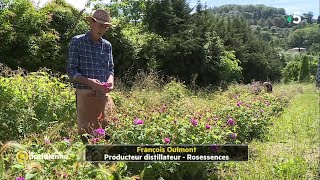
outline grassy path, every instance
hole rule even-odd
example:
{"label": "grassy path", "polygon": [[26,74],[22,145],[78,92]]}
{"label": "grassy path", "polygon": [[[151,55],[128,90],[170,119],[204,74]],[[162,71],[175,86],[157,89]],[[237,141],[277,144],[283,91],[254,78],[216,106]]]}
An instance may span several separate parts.
{"label": "grassy path", "polygon": [[320,127],[319,104],[319,91],[316,91],[314,87],[310,85],[304,87],[302,93],[295,97],[288,108],[284,112],[281,116],[272,120],[273,124],[267,137],[265,142],[252,141],[249,145],[250,152],[249,157],[249,162],[241,163],[233,163],[226,165],[229,166],[227,171],[221,172],[220,177],[223,179],[290,179],[320,179],[319,172],[320,174]]}

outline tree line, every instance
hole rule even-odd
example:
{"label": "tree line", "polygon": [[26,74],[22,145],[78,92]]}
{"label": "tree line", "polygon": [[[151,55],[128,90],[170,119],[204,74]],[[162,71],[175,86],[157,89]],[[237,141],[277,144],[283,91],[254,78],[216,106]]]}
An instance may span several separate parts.
{"label": "tree line", "polygon": [[[248,83],[251,79],[277,81],[283,78],[283,71],[288,64],[282,52],[296,43],[305,44],[314,49],[319,46],[320,35],[302,35],[300,31],[308,31],[306,26],[294,27],[298,30],[286,30],[280,34],[282,27],[273,31],[269,28],[263,29],[253,29],[251,21],[244,15],[240,13],[230,13],[224,6],[219,9],[209,9],[200,3],[195,8],[190,8],[186,0],[146,0],[142,1],[126,0],[122,1],[112,0],[109,4],[96,3],[93,9],[102,8],[110,11],[115,25],[104,37],[112,43],[115,66],[115,75],[120,78],[126,76],[133,76],[140,70],[148,72],[154,71],[165,76],[172,76],[188,83],[194,82],[201,86],[220,85],[221,83],[240,82]],[[5,64],[14,69],[21,67],[29,71],[36,71],[41,67],[45,67],[57,72],[65,73],[67,58],[68,45],[73,36],[84,33],[90,29],[84,17],[88,15],[85,11],[80,11],[62,0],[54,0],[40,9],[29,0],[3,0],[7,5],[0,10],[0,62]],[[253,9],[259,9],[260,5],[256,6],[243,7],[244,12],[248,11],[253,14],[252,18],[275,18],[286,13],[281,9],[272,9],[263,11],[259,14]],[[319,27],[313,26],[308,28],[313,32]],[[238,11],[242,11],[241,7]]]}

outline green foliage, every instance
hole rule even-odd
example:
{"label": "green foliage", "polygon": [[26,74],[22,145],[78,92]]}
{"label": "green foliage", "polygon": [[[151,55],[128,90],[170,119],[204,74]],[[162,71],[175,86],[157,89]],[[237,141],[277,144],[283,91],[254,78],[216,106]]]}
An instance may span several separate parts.
{"label": "green foliage", "polygon": [[283,28],[288,27],[289,24],[286,21],[286,16],[285,9],[281,8],[270,7],[263,5],[233,5],[229,4],[231,5],[224,5],[219,7],[215,7],[211,9],[212,12],[216,14],[223,14],[221,15],[230,14],[235,15],[243,17],[251,23],[251,24],[258,25],[263,26],[261,27],[267,26],[270,28],[271,26],[275,26]]}
{"label": "green foliage", "polygon": [[173,34],[178,33],[183,30],[188,19],[190,15],[191,10],[188,6],[186,0],[177,0],[173,1],[169,0],[159,0],[151,1],[146,1],[146,6],[145,15],[143,21],[151,32],[154,32],[164,37],[169,37]]}
{"label": "green foliage", "polygon": [[294,32],[289,35],[289,39],[288,43],[290,47],[303,47],[308,49],[310,47],[314,44],[319,43],[320,43],[320,36],[319,25],[313,24],[315,25],[309,25],[304,28],[295,30]]}
{"label": "green foliage", "polygon": [[186,91],[186,86],[181,83],[175,82],[176,81],[171,81],[171,82],[165,85],[164,87],[164,91],[166,95],[166,101],[171,102],[176,100],[177,101],[178,101],[185,97],[187,90]]}
{"label": "green foliage", "polygon": [[120,1],[116,0],[111,0],[110,4],[108,4],[106,5],[108,9],[109,9],[112,16],[122,22],[127,23],[133,22],[136,25],[141,20],[146,7],[145,6],[145,0],[138,0],[140,1],[132,0],[124,0]]}
{"label": "green foliage", "polygon": [[[249,142],[253,139],[263,139],[268,130],[270,123],[270,117],[279,115],[287,105],[289,99],[292,95],[280,92],[273,94],[263,94],[255,95],[251,94],[245,86],[235,86],[228,91],[213,98],[204,99],[202,102],[204,106],[197,106],[198,102],[201,98],[194,98],[183,92],[186,89],[179,83],[173,81],[164,86],[163,91],[159,93],[153,93],[149,101],[139,103],[138,101],[144,98],[148,91],[143,91],[137,92],[124,103],[120,106],[121,111],[118,115],[119,120],[111,122],[110,126],[105,130],[111,134],[116,143],[145,144],[164,143],[164,138],[168,136],[173,144],[202,144],[215,142],[216,143],[242,143]],[[212,164],[206,163],[194,163],[128,163],[128,171],[134,174],[140,173],[143,168],[143,178],[150,179],[157,179],[161,177],[167,179],[177,179],[187,177],[207,177],[205,171],[216,167]],[[151,99],[158,99],[157,96],[163,97],[159,100],[165,99],[165,106],[161,103],[150,104]],[[227,120],[231,118],[237,122],[235,126],[227,125]],[[190,122],[191,117],[198,121],[198,125],[193,127]],[[139,125],[133,124],[136,118],[143,120],[143,124]],[[234,140],[229,137],[229,133],[237,133],[237,139]],[[210,125],[212,129],[206,129],[205,125]],[[165,97],[171,97],[172,101]]]}
{"label": "green foliage", "polygon": [[283,70],[282,75],[283,73],[283,78],[284,82],[290,82],[294,81],[305,82],[311,82],[315,80],[318,58],[315,56],[304,55],[306,54],[302,55],[297,55],[293,58],[295,59],[290,59],[290,56],[288,57],[289,59],[287,64]]}
{"label": "green foliage", "polygon": [[[307,173],[306,164],[305,160],[299,157],[298,158],[292,159],[282,159],[282,161],[274,165],[273,168],[274,173],[278,175],[278,176],[282,176],[286,177],[290,175],[291,178],[300,178],[302,174],[306,174]],[[305,168],[300,168],[303,167]]]}
{"label": "green foliage", "polygon": [[319,179],[319,162],[317,158],[319,143],[319,139],[318,132],[320,123],[319,117],[319,107],[318,92],[315,91],[314,84],[294,84],[286,85],[278,84],[274,85],[276,91],[285,87],[286,92],[300,91],[301,94],[290,99],[290,103],[289,107],[285,109],[284,113],[280,116],[274,117],[272,119],[273,125],[272,125],[265,141],[254,141],[249,144],[249,153],[251,158],[245,164],[234,162],[223,163],[219,164],[223,167],[223,171],[213,172],[212,174],[217,176],[216,179],[262,179],[266,177],[269,179]]}
{"label": "green foliage", "polygon": [[310,72],[309,68],[310,68],[309,58],[307,56],[303,56],[301,60],[300,67],[300,71],[299,78],[300,82],[308,82],[310,79],[309,80],[310,76]]}
{"label": "green foliage", "polygon": [[[29,66],[31,70],[32,68],[34,71],[36,67],[31,63],[34,58],[40,48],[39,40],[35,37],[42,35],[42,29],[44,29],[48,23],[47,24],[48,17],[35,10],[30,1],[26,0],[18,0],[13,2],[7,10],[0,12],[0,38],[1,42],[0,49],[0,56],[1,62],[6,64],[11,67],[16,68],[19,66]],[[36,64],[38,62],[33,62]]]}
{"label": "green foliage", "polygon": [[[164,56],[163,53],[169,46],[167,42],[160,36],[156,34],[143,31],[141,28],[132,26],[133,25],[129,25],[122,29],[123,36],[128,40],[133,49],[135,59],[131,58],[132,62],[128,62],[128,58],[124,63],[129,64],[123,68],[123,72],[131,67],[131,75],[135,75],[139,69],[144,70],[149,72],[154,71],[160,70],[163,62],[159,60]],[[123,63],[119,65],[123,66]],[[124,73],[120,75],[125,75]]]}
{"label": "green foliage", "polygon": [[213,8],[212,11],[219,13],[228,12],[237,10],[241,12],[255,13],[254,14],[254,16],[249,16],[259,19],[259,18],[263,18],[265,19],[273,16],[274,15],[285,15],[285,10],[282,8],[266,7],[268,6],[262,5],[225,5],[215,8]]}
{"label": "green foliage", "polygon": [[[164,86],[162,90],[156,89],[136,90],[136,88],[127,92],[115,91],[111,94],[117,106],[117,113],[109,120],[109,124],[106,128],[106,132],[112,136],[112,142],[107,142],[100,138],[98,142],[89,141],[90,144],[104,144],[108,143],[125,144],[163,144],[165,137],[170,138],[170,144],[206,144],[210,143],[223,144],[230,143],[235,144],[246,143],[254,139],[262,139],[268,131],[271,117],[276,116],[283,111],[294,92],[286,94],[280,90],[273,94],[252,94],[246,86],[232,86],[229,91],[217,94],[213,93],[203,98],[195,97],[187,90],[185,85],[172,80]],[[6,129],[0,137],[6,137],[20,132],[20,126],[22,130],[20,134],[29,137],[21,141],[25,146],[24,148],[35,153],[41,153],[64,152],[70,157],[66,160],[47,161],[33,160],[34,164],[27,166],[38,167],[33,171],[27,171],[13,158],[12,160],[0,159],[0,166],[3,161],[7,164],[9,175],[0,174],[8,179],[20,176],[28,176],[46,177],[52,179],[68,176],[72,179],[90,179],[94,178],[109,179],[118,178],[122,179],[139,174],[140,178],[151,179],[165,178],[170,179],[183,179],[187,178],[196,179],[200,177],[204,179],[208,177],[207,171],[218,168],[215,164],[208,163],[118,163],[107,165],[92,164],[82,161],[84,147],[77,136],[76,128],[72,126],[75,122],[75,97],[69,85],[61,82],[66,77],[60,78],[47,71],[41,71],[24,75],[12,74],[7,69],[5,76],[1,76],[1,100],[0,107],[2,112],[0,121],[12,127],[2,127]],[[142,82],[143,86],[153,86],[154,78],[150,77],[145,80],[136,77],[137,82]],[[2,150],[6,156],[14,157],[18,149],[11,150]],[[135,124],[134,119],[142,119],[143,124]],[[230,138],[230,133],[237,133],[236,139]],[[191,123],[191,119],[198,121],[196,125]],[[234,124],[226,123],[233,118]]]}
{"label": "green foliage", "polygon": [[156,52],[157,56],[156,63],[158,66],[157,70],[160,70],[163,75],[173,76],[189,84],[192,80],[192,76],[196,75],[196,84],[200,84],[204,86],[210,85],[215,85],[223,81],[230,82],[234,80],[241,79],[241,70],[238,66],[239,61],[234,56],[232,51],[225,51],[222,41],[217,34],[212,28],[212,26],[208,25],[212,23],[210,18],[214,17],[207,17],[206,13],[202,13],[200,14],[196,14],[188,20],[188,26],[189,30],[184,30],[178,33],[172,34],[170,38],[165,38],[164,43],[157,45],[161,50]]}
{"label": "green foliage", "polygon": [[7,10],[0,12],[0,40],[5,43],[1,43],[0,58],[2,63],[4,63],[14,69],[21,67],[29,71],[35,71],[42,67],[50,68],[51,70],[65,72],[68,44],[74,33],[79,33],[79,29],[83,32],[83,28],[81,28],[77,25],[80,15],[74,8],[62,1],[57,1],[54,3],[50,3],[40,10],[36,10],[30,0],[18,0],[13,2]]}
{"label": "green foliage", "polygon": [[214,82],[212,78],[213,77],[218,77],[217,79],[221,81],[232,82],[230,81],[235,81],[241,79],[241,72],[242,68],[238,65],[240,62],[235,56],[233,51],[225,51],[220,39],[220,38],[214,34],[212,35],[207,37],[208,39],[207,43],[204,45],[205,55],[204,63],[202,64],[201,71],[203,73],[201,77],[203,79],[207,78],[208,79],[203,81],[205,81]]}
{"label": "green foliage", "polygon": [[[283,22],[286,17],[284,9],[268,7],[261,5],[238,6],[234,5],[222,6],[218,8],[208,9],[199,2],[195,13],[191,14],[191,10],[186,0],[144,1],[136,1],[132,0],[120,1],[114,0],[107,4],[102,4],[98,0],[95,8],[103,8],[111,11],[113,22],[116,26],[110,29],[104,37],[112,43],[116,76],[123,79],[127,86],[132,86],[132,77],[141,70],[147,72],[159,72],[165,76],[172,76],[189,84],[193,83],[199,86],[217,86],[222,83],[228,83],[241,80],[245,83],[249,83],[252,79],[277,81],[281,79],[281,74],[284,64],[280,52],[290,47],[307,47],[310,54],[317,55],[319,43],[319,26],[315,24],[302,26],[296,26],[292,29],[284,29],[293,25]],[[14,69],[21,67],[29,71],[36,71],[41,67],[45,67],[65,74],[68,47],[70,40],[73,36],[87,32],[89,28],[84,17],[88,15],[84,10],[80,11],[70,5],[63,0],[53,1],[38,9],[28,0],[19,0],[10,2],[7,7],[0,11],[0,38],[1,42],[0,49],[0,61]],[[94,1],[87,1],[87,7]],[[249,27],[251,23],[257,25]],[[306,14],[310,18],[310,13]]]}
{"label": "green foliage", "polygon": [[296,81],[298,80],[299,74],[299,63],[296,61],[292,61],[290,62],[289,62],[283,70],[283,74],[284,80],[285,82]]}
{"label": "green foliage", "polygon": [[124,35],[125,30],[123,30],[125,27],[121,25],[116,26],[118,27],[113,28],[103,37],[107,39],[107,40],[111,42],[114,61],[115,67],[116,76],[121,77],[123,77],[127,72],[129,69],[133,68],[132,73],[131,71],[129,75],[136,74],[137,71],[140,64],[135,62],[135,61],[137,57],[137,52],[134,47],[132,43],[129,38]]}
{"label": "green foliage", "polygon": [[271,41],[272,37],[270,33],[271,32],[266,31],[262,31],[260,34],[262,39],[266,41]]}
{"label": "green foliage", "polygon": [[[242,69],[241,71],[242,77],[238,75],[237,77],[233,76],[235,80],[243,79],[244,82],[247,83],[253,79],[266,80],[271,80],[273,81],[280,80],[281,72],[283,66],[283,62],[281,62],[281,57],[277,51],[275,43],[272,40],[273,39],[270,33],[263,33],[264,31],[261,32],[262,34],[254,32],[250,27],[247,21],[243,18],[238,16],[234,17],[232,16],[220,17],[216,15],[212,15],[208,14],[209,18],[211,18],[211,21],[219,22],[213,25],[213,29],[216,31],[218,36],[221,37],[223,43],[226,50],[234,52],[235,58],[239,60],[239,65]],[[270,39],[270,44],[265,41]]]}
{"label": "green foliage", "polygon": [[242,69],[239,65],[240,61],[236,59],[234,53],[232,52],[227,52],[226,50],[226,55],[222,58],[221,65],[221,70],[219,70],[221,79],[223,81],[229,82],[236,81],[241,79],[242,75],[241,76]]}
{"label": "green foliage", "polygon": [[59,2],[53,2],[49,3],[44,7],[39,10],[42,12],[50,16],[50,23],[49,28],[54,30],[58,32],[61,41],[65,42],[65,40],[72,38],[72,37],[74,33],[73,28],[77,25],[78,21],[78,16],[80,15],[75,8],[63,1]]}
{"label": "green foliage", "polygon": [[[0,118],[0,124],[1,128],[7,129],[7,132],[1,130],[1,140],[11,140],[23,137],[27,134],[33,132],[42,132],[51,125],[63,122],[67,122],[72,125],[75,121],[75,97],[70,94],[70,88],[65,84],[60,81],[67,79],[66,76],[59,77],[55,76],[50,77],[48,71],[43,70],[38,72],[27,74],[29,75],[15,74],[9,77],[0,76],[0,89],[1,103],[0,107],[1,111]],[[4,67],[1,71],[8,71]],[[70,122],[66,121],[68,118]]]}

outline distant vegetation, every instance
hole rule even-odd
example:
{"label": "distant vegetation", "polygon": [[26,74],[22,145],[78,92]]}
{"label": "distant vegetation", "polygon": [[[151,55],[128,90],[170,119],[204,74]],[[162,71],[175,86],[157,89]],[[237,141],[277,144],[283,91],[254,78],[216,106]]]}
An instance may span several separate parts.
{"label": "distant vegetation", "polygon": [[[320,42],[320,35],[319,24],[315,24],[309,19],[313,17],[311,12],[304,14],[306,20],[298,25],[291,24],[286,21],[287,14],[283,8],[275,8],[262,5],[227,5],[216,8],[209,9],[199,3],[192,10],[185,0],[173,1],[169,0],[143,1],[125,0],[120,2],[112,0],[110,4],[96,4],[94,8],[104,8],[110,10],[115,26],[104,36],[113,44],[116,78],[123,78],[126,74],[132,77],[139,71],[152,72],[158,72],[162,75],[175,77],[190,84],[206,87],[213,87],[234,82],[240,82],[249,83],[252,79],[277,81],[286,80],[298,80],[302,79],[292,74],[300,74],[303,59],[308,59],[306,76],[312,81],[315,75],[314,66],[319,54]],[[29,71],[36,71],[41,67],[45,67],[57,72],[65,73],[68,45],[73,36],[84,33],[90,29],[84,19],[87,14],[74,8],[63,0],[55,0],[38,9],[30,0],[5,0],[6,5],[0,11],[0,62],[5,64],[14,69],[21,67]],[[287,56],[286,51],[295,47],[302,47],[307,48],[307,52],[292,58]],[[296,61],[291,63],[290,58]],[[130,81],[126,83],[131,87]],[[292,64],[296,64],[294,69]]]}

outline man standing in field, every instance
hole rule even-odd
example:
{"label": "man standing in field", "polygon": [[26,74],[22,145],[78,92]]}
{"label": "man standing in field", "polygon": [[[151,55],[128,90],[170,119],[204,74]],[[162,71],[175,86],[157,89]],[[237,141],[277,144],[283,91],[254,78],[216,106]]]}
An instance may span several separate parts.
{"label": "man standing in field", "polygon": [[86,134],[91,134],[94,129],[100,128],[104,129],[106,125],[104,118],[105,116],[105,109],[113,104],[112,100],[108,93],[112,91],[114,87],[114,66],[112,52],[112,46],[110,42],[102,38],[112,24],[111,22],[109,13],[103,10],[96,10],[92,16],[86,18],[90,26],[90,31],[84,34],[73,37],[69,47],[68,57],[67,72],[76,89],[77,117],[78,133],[81,137],[82,141],[87,142],[87,139],[81,135]]}

